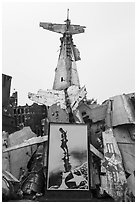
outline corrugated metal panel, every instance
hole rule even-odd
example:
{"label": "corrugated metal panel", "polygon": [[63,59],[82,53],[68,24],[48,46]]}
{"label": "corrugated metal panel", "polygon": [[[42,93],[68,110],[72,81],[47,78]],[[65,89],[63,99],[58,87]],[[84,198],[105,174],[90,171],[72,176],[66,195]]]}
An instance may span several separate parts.
{"label": "corrugated metal panel", "polygon": [[131,105],[127,99],[126,95],[118,95],[120,96],[115,96],[109,99],[113,100],[112,111],[112,126],[115,126],[125,124],[134,123],[135,121],[134,114],[131,108]]}

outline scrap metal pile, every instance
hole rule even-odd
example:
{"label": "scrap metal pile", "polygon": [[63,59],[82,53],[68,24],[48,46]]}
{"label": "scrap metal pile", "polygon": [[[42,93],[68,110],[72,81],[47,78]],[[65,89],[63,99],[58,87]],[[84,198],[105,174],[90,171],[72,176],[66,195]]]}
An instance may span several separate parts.
{"label": "scrap metal pile", "polygon": [[[82,33],[84,32],[84,26],[76,25],[71,25],[68,17],[65,24],[40,23],[40,26],[48,30],[62,34],[60,53],[57,67],[55,71],[55,78],[53,86],[53,89],[45,91],[39,90],[37,94],[32,93],[28,93],[28,98],[35,102],[46,106],[48,110],[47,124],[45,124],[47,135],[48,133],[48,122],[61,123],[68,123],[73,124],[78,123],[83,124],[87,124],[88,129],[88,133],[90,153],[89,157],[90,177],[90,193],[97,197],[101,197],[107,195],[111,196],[116,201],[134,201],[135,197],[135,94],[124,94],[109,98],[100,105],[93,100],[89,101],[86,97],[87,92],[85,86],[80,87],[78,75],[76,67],[76,61],[80,59],[79,52],[74,44],[73,45],[72,35]],[[3,173],[3,199],[23,199],[29,196],[33,199],[35,199],[40,196],[46,196],[45,190],[47,162],[48,135],[38,137],[25,127],[25,128],[10,135],[3,133],[3,161],[5,165]],[[84,179],[85,183],[82,185],[81,181],[75,183],[75,188],[81,187],[82,188],[86,188],[86,174],[88,163],[84,164],[80,169],[76,168],[75,172],[71,172],[71,166],[69,162],[69,150],[67,146],[67,136],[63,129],[59,129],[62,134],[61,147],[64,152],[64,158],[63,158],[65,170],[67,172],[74,174],[71,180],[75,181],[75,178],[80,174]],[[7,177],[7,171],[9,171],[15,178]],[[12,167],[9,168],[9,159]],[[55,189],[55,186],[50,187]],[[11,140],[15,142],[10,143]]]}

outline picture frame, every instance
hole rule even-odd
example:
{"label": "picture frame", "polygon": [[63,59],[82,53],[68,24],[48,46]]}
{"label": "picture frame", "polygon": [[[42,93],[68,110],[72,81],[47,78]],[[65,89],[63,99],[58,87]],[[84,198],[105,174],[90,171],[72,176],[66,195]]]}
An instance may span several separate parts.
{"label": "picture frame", "polygon": [[85,124],[81,124],[59,123],[50,123],[49,125],[48,144],[47,167],[46,186],[46,190],[51,192],[52,191],[88,191],[90,190],[89,165],[89,161],[88,163],[89,157],[89,147],[88,136],[87,125]]}

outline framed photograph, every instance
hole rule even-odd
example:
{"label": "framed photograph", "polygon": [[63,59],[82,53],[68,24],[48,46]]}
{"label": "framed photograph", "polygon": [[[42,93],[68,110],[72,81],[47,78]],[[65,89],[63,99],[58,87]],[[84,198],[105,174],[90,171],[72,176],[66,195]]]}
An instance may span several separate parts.
{"label": "framed photograph", "polygon": [[87,125],[85,124],[74,124],[54,123],[50,123],[50,127],[48,143],[48,151],[47,168],[48,166],[47,173],[47,190],[89,190],[89,176],[88,157],[89,159],[88,152],[88,146]]}

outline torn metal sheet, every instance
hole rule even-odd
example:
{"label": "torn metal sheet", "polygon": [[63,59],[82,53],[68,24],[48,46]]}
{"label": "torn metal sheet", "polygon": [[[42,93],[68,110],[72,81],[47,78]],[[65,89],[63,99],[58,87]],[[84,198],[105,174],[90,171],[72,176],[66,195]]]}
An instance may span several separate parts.
{"label": "torn metal sheet", "polygon": [[26,147],[33,145],[42,143],[47,141],[48,140],[48,136],[46,135],[47,136],[42,136],[41,138],[41,136],[28,139],[29,140],[26,140],[22,143],[8,148],[7,147],[4,151],[3,149],[3,153],[15,150]]}
{"label": "torn metal sheet", "polygon": [[112,129],[109,129],[104,132],[103,133],[104,154],[104,158],[105,159],[101,160],[101,171],[103,175],[101,177],[101,185],[102,189],[106,191],[110,196],[114,198],[115,201],[122,201],[123,197],[124,197],[124,193],[127,187],[127,182],[124,170],[122,164],[122,158],[117,144],[114,136],[113,133]]}
{"label": "torn metal sheet", "polygon": [[72,111],[76,110],[76,109],[78,106],[80,101],[82,101],[86,96],[87,92],[85,86],[83,86],[80,90],[78,86],[70,86],[67,91],[69,98],[70,103],[71,105]]}
{"label": "torn metal sheet", "polygon": [[130,125],[120,125],[122,126],[118,126],[114,128],[113,129],[114,135],[118,144],[120,143],[121,144],[133,144],[134,146],[135,142],[135,139],[131,139],[134,138],[135,134],[135,127]]}
{"label": "torn metal sheet", "polygon": [[50,105],[56,104],[62,108],[62,109],[66,109],[65,96],[65,95],[64,91],[52,90],[42,91],[44,90],[39,90],[37,94],[32,93],[28,93],[28,97],[29,99],[38,103],[43,104],[47,106],[52,106]]}
{"label": "torn metal sheet", "polygon": [[74,111],[73,112],[74,118],[76,123],[84,123],[82,116],[79,110],[77,109]]}
{"label": "torn metal sheet", "polygon": [[76,34],[83,33],[84,31],[85,26],[75,25],[71,25],[70,24],[69,29],[66,24],[56,24],[45,22],[41,22],[40,25],[40,27],[43,27],[45,29],[50,30],[50,31],[59,33],[63,34],[67,32],[68,33],[72,34]]}
{"label": "torn metal sheet", "polygon": [[[29,156],[27,155],[31,155],[36,148],[36,144],[35,146],[34,144],[32,148],[28,147],[22,148],[24,149],[19,149],[15,151],[14,150],[10,152],[9,151],[10,159],[10,171],[17,179],[19,178],[20,170],[21,168],[26,169],[27,163],[29,159]],[[31,131],[30,127],[24,127],[22,130],[18,131],[15,132],[9,135],[8,142],[9,146],[7,147],[10,147],[21,144],[25,140],[29,139],[33,137],[37,137],[37,135]]]}
{"label": "torn metal sheet", "polygon": [[135,175],[134,177],[135,169],[135,134],[135,129],[134,125],[121,125],[123,126],[118,126],[113,129],[114,135],[117,141],[118,146],[122,156],[123,164],[126,175],[128,186],[129,191],[133,193],[134,197],[135,195]]}
{"label": "torn metal sheet", "polygon": [[116,96],[115,96],[109,99],[113,100],[112,105],[112,125],[113,127],[118,125],[129,124],[133,124],[135,123],[134,112],[133,112],[131,103],[130,103],[125,94],[122,95]]}
{"label": "torn metal sheet", "polygon": [[[37,94],[29,93],[28,94],[28,98],[35,102],[43,104],[47,106],[51,106],[55,104],[61,108],[67,110],[66,103],[65,93],[64,90],[60,91],[56,90],[49,90],[45,91],[39,90]],[[78,86],[70,86],[67,91],[68,97],[69,102],[72,109],[72,111],[76,110],[79,104],[79,102],[85,98],[87,93],[86,90],[85,86],[80,89],[79,88]]]}
{"label": "torn metal sheet", "polygon": [[56,104],[53,105],[48,108],[48,118],[49,122],[56,122],[69,123],[69,115],[65,109],[61,109],[59,105],[58,107]]}
{"label": "torn metal sheet", "polygon": [[87,117],[95,123],[99,121],[100,121],[104,120],[106,116],[107,106],[108,105],[97,105],[96,107],[90,108],[90,106],[84,103],[81,103],[78,108],[80,111],[83,117],[83,120],[86,116]]}
{"label": "torn metal sheet", "polygon": [[126,176],[127,178],[128,188],[133,194],[135,197],[135,174],[134,176],[135,172],[135,146],[134,148],[133,144],[128,145],[130,144],[120,144],[118,145],[122,155],[124,169],[125,169]]}
{"label": "torn metal sheet", "polygon": [[126,173],[127,171],[130,175],[131,174],[135,171],[135,144],[122,144],[118,143],[118,145],[122,155],[123,163]]}
{"label": "torn metal sheet", "polygon": [[127,178],[128,187],[135,197],[135,177],[133,173]]}
{"label": "torn metal sheet", "polygon": [[95,122],[93,123],[104,120],[106,115],[107,106],[105,105],[101,105],[96,107],[92,109],[91,110],[91,114],[89,118],[93,120],[91,121]]}
{"label": "torn metal sheet", "polygon": [[131,123],[135,123],[135,115],[134,114],[135,110],[133,110],[132,105],[129,98],[124,94],[122,96],[124,106],[127,113],[127,116],[129,120]]}

